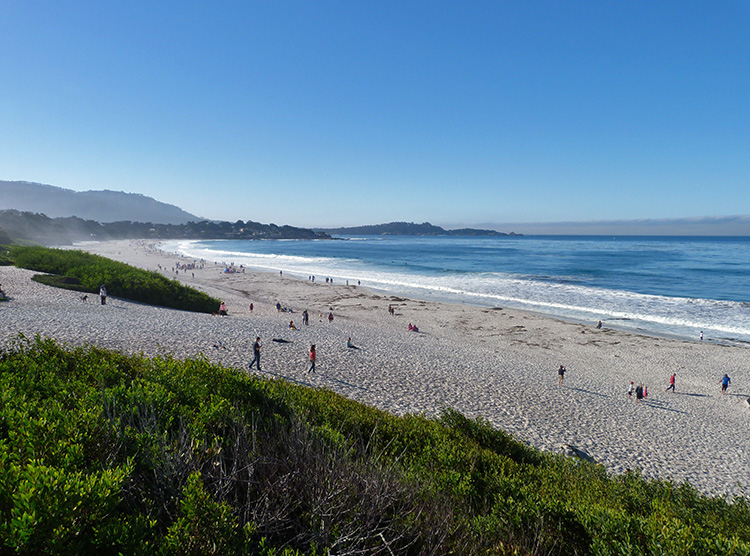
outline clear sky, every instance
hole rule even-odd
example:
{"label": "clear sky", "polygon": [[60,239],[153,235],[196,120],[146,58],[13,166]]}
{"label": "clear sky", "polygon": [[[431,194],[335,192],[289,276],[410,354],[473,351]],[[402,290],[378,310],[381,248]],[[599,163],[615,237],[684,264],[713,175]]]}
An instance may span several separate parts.
{"label": "clear sky", "polygon": [[107,189],[145,194],[207,218],[312,226],[358,225],[404,220],[448,226],[513,223],[724,216],[750,214],[750,1],[640,1],[540,2],[531,0],[390,2],[269,1],[191,2],[0,0],[0,179],[39,182],[80,191]]}

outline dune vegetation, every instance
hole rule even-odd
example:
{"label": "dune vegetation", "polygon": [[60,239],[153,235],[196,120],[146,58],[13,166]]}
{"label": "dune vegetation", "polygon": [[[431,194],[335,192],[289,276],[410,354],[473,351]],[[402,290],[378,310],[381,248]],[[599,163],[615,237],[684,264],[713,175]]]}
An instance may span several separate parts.
{"label": "dune vegetation", "polygon": [[34,276],[35,280],[48,285],[97,294],[101,285],[105,285],[108,295],[159,306],[196,312],[213,313],[218,310],[220,301],[198,290],[183,285],[156,272],[141,269],[103,257],[78,250],[55,249],[37,246],[12,246],[10,254],[16,266],[27,269],[47,273],[47,275]]}
{"label": "dune vegetation", "polygon": [[750,510],[746,499],[729,500],[704,496],[689,486],[643,479],[637,472],[615,477],[598,465],[536,451],[483,422],[446,409],[440,418],[391,415],[327,391],[253,376],[209,363],[206,359],[145,358],[89,347],[68,348],[48,339],[19,338],[0,352],[0,540],[4,552],[23,554],[224,554],[292,555],[357,554],[413,555],[442,554],[597,554],[750,554]]}

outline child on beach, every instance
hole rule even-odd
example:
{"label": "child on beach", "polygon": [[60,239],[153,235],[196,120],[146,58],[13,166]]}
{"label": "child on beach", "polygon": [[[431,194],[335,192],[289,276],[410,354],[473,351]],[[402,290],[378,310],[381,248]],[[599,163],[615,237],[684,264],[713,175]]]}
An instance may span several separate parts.
{"label": "child on beach", "polygon": [[669,385],[665,390],[665,392],[670,390],[675,393],[675,383],[676,373],[672,373],[671,377],[670,375]]}
{"label": "child on beach", "polygon": [[721,381],[721,391],[722,395],[725,395],[728,387],[731,383],[731,381],[730,377],[726,374],[725,373]]}
{"label": "child on beach", "polygon": [[310,367],[308,371],[309,373],[311,372],[315,372],[316,352],[316,346],[313,344],[310,349],[309,356]]}
{"label": "child on beach", "polygon": [[562,387],[564,376],[564,372],[565,374],[566,368],[562,365],[559,366],[558,373],[559,378],[558,382],[558,386]]}

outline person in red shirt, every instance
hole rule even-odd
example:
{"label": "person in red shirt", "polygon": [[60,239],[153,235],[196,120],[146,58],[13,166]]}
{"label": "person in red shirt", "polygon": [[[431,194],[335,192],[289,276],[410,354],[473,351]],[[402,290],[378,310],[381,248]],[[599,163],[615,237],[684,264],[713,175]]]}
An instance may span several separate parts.
{"label": "person in red shirt", "polygon": [[670,390],[675,393],[675,383],[676,375],[677,374],[673,373],[670,377],[670,382],[669,386],[665,389],[665,392]]}
{"label": "person in red shirt", "polygon": [[308,372],[315,372],[316,354],[316,346],[313,344],[310,349],[309,357],[310,365]]}

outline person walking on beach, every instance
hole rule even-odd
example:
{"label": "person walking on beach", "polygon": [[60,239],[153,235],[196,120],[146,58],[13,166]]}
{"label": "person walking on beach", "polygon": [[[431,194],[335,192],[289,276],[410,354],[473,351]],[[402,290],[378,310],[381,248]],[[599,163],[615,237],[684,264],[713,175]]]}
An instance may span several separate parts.
{"label": "person walking on beach", "polygon": [[731,383],[731,381],[730,377],[726,374],[725,373],[721,381],[721,389],[722,395],[725,395],[728,387]]}
{"label": "person walking on beach", "polygon": [[633,381],[631,381],[627,391],[628,397],[630,399],[632,399],[632,395],[635,389],[635,386]]}
{"label": "person walking on beach", "polygon": [[561,364],[558,370],[558,377],[559,375],[558,386],[562,387],[563,383],[564,375],[566,371],[566,368],[562,365]]}
{"label": "person walking on beach", "polygon": [[310,366],[308,372],[308,373],[315,372],[316,354],[316,347],[313,343],[310,348],[309,357]]}
{"label": "person walking on beach", "polygon": [[254,356],[253,360],[249,363],[249,368],[252,369],[253,364],[256,363],[257,365],[257,370],[261,371],[260,366],[260,350],[262,346],[260,342],[260,337],[256,337],[255,341],[253,344],[253,350]]}
{"label": "person walking on beach", "polygon": [[303,324],[304,325],[309,325],[309,315],[307,310],[305,309],[302,314]]}
{"label": "person walking on beach", "polygon": [[669,386],[665,389],[665,393],[666,392],[670,390],[674,393],[675,391],[675,385],[676,373],[672,373],[671,377],[670,375]]}
{"label": "person walking on beach", "polygon": [[100,292],[99,292],[101,300],[101,305],[105,305],[106,303],[107,293],[105,285],[101,285],[100,288]]}

